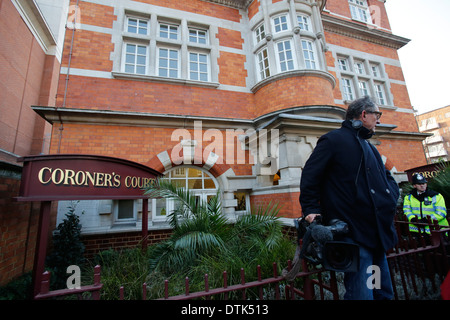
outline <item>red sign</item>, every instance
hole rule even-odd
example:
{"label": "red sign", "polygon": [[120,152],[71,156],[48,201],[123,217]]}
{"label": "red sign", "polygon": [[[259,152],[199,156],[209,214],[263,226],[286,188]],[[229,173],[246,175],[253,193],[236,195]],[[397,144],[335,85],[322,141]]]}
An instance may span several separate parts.
{"label": "red sign", "polygon": [[143,194],[143,190],[152,180],[161,175],[161,173],[153,169],[137,163],[122,159],[100,156],[63,154],[59,155],[46,155],[23,157],[18,160],[24,163],[20,191],[17,200],[22,201],[82,200],[99,199],[133,199],[146,198]]}
{"label": "red sign", "polygon": [[440,162],[432,164],[422,166],[406,170],[404,171],[407,173],[408,179],[411,183],[412,179],[412,175],[419,173],[423,176],[429,181],[436,177],[439,172],[444,170],[444,169],[450,165],[450,162],[446,161],[448,162]]}

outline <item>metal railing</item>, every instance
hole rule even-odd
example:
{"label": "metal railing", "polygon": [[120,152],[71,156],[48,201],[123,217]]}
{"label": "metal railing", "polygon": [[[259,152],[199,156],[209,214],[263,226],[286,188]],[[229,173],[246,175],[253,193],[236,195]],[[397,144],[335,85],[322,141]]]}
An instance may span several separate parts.
{"label": "metal railing", "polygon": [[[260,266],[257,267],[257,280],[247,282],[245,278],[245,270],[241,268],[240,283],[234,284],[229,284],[227,271],[223,272],[223,286],[216,288],[210,288],[209,276],[205,273],[204,280],[204,291],[190,292],[189,278],[185,279],[183,294],[169,296],[169,280],[164,281],[164,295],[160,300],[208,299],[212,298],[224,300],[231,299],[258,299],[262,300],[301,299],[307,300],[340,299],[339,288],[339,282],[335,272],[311,267],[306,261],[301,261],[301,269],[292,281],[288,281],[277,272],[277,264],[273,262],[273,272],[271,277],[262,279]],[[413,295],[426,294],[430,291],[435,292],[449,270],[449,257],[447,251],[449,244],[447,236],[450,232],[448,228],[444,229],[432,222],[423,225],[429,225],[432,230],[430,236],[424,233],[418,234],[410,233],[408,227],[409,222],[405,220],[399,220],[395,223],[399,240],[395,248],[387,253],[387,257],[396,300],[410,299]],[[44,272],[40,292],[34,299],[45,299],[75,294],[80,298],[84,297],[83,292],[91,292],[91,299],[100,299],[100,292],[102,288],[100,277],[100,266],[96,266],[94,273],[94,284],[76,289],[63,289],[49,292],[50,272]],[[145,282],[142,286],[142,299],[147,301],[147,285]],[[122,286],[119,290],[119,299],[123,301],[126,288]],[[288,271],[292,266],[292,262],[288,261]],[[251,289],[253,294],[248,294]]]}

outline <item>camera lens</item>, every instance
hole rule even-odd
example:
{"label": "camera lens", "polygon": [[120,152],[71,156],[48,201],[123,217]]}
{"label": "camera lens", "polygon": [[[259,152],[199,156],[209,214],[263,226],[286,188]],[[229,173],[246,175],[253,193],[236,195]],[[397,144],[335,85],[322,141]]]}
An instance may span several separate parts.
{"label": "camera lens", "polygon": [[359,249],[358,245],[342,242],[331,241],[326,243],[323,249],[323,264],[325,269],[337,271],[357,271],[359,264]]}

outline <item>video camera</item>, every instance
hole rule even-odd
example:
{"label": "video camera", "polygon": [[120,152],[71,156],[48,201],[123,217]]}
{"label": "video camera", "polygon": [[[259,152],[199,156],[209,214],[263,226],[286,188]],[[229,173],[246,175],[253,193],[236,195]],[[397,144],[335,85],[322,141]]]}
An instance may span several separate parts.
{"label": "video camera", "polygon": [[357,272],[359,265],[359,249],[358,245],[341,241],[336,241],[349,233],[348,225],[343,221],[336,219],[331,220],[328,226],[321,225],[321,217],[317,216],[312,223],[309,223],[303,218],[294,221],[298,236],[298,241],[303,238],[303,244],[300,253],[300,258],[304,259],[316,265],[321,264],[326,270],[330,270],[344,272]]}

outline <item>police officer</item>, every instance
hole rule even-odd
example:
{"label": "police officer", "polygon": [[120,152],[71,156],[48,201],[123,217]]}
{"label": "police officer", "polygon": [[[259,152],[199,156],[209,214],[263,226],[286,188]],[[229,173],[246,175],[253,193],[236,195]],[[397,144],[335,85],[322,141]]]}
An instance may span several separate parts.
{"label": "police officer", "polygon": [[450,226],[446,218],[447,212],[444,198],[441,194],[428,188],[427,180],[420,174],[413,174],[412,181],[413,188],[411,192],[404,197],[403,210],[407,218],[413,224],[409,224],[409,230],[415,233],[424,232],[429,235],[431,234],[429,226],[425,226],[417,223],[427,223],[429,218],[433,221],[437,221],[440,226]]}

